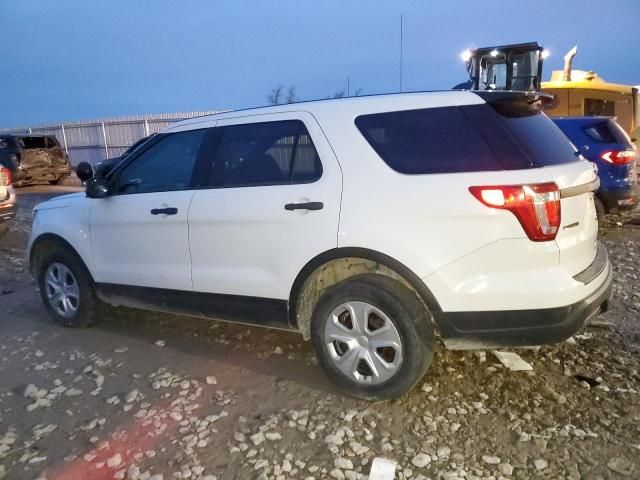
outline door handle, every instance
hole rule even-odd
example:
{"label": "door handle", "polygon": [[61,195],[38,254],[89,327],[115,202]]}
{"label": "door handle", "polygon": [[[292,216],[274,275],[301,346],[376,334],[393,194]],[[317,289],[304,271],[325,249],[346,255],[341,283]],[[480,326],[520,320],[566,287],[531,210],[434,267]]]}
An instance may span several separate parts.
{"label": "door handle", "polygon": [[284,208],[289,211],[298,210],[320,210],[324,207],[323,202],[305,202],[303,203],[291,203],[285,204]]}
{"label": "door handle", "polygon": [[149,212],[153,215],[159,215],[163,214],[166,215],[174,215],[178,213],[178,209],[174,207],[168,207],[166,208],[154,208]]}

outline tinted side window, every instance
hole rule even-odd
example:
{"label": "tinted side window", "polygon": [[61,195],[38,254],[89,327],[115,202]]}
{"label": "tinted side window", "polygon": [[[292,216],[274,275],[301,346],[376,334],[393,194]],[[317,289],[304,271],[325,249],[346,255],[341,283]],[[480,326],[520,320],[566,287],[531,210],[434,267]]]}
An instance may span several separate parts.
{"label": "tinted side window", "polygon": [[508,102],[504,104],[492,106],[488,104],[467,106],[460,107],[496,154],[505,169],[519,169],[549,166],[577,161],[574,148],[563,132],[544,114],[533,108],[519,102]]}
{"label": "tinted side window", "polygon": [[322,168],[315,148],[303,123],[296,120],[286,121],[255,123],[221,127],[219,142],[215,156],[209,185],[223,187],[252,186],[309,182],[321,177]]}
{"label": "tinted side window", "polygon": [[383,160],[395,171],[406,174],[447,173],[470,171],[502,170],[502,167],[483,139],[463,113],[456,107],[445,107],[384,113],[360,116],[355,121],[357,127]]}
{"label": "tinted side window", "polygon": [[143,193],[189,189],[194,168],[206,131],[202,129],[170,134],[166,135],[126,166],[122,170],[117,179],[116,192],[121,194],[136,193]]}

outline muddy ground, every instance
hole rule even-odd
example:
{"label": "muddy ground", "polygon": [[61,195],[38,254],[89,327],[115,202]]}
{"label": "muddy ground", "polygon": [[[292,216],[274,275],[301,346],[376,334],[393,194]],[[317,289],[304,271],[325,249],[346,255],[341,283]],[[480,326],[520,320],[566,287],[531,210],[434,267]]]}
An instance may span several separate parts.
{"label": "muddy ground", "polygon": [[345,397],[335,390],[316,364],[310,345],[295,334],[176,316],[121,309],[110,313],[98,326],[82,330],[64,329],[49,321],[23,258],[33,204],[72,188],[38,187],[19,190],[20,214],[8,236],[0,241],[0,478],[65,480],[86,479],[286,479],[363,478],[376,456],[397,461],[396,479],[514,478],[519,479],[640,479],[640,238],[639,213],[610,217],[601,232],[614,266],[614,294],[610,311],[599,317],[600,321],[561,345],[517,352],[535,368],[532,372],[510,372],[489,352],[439,352],[425,379],[416,390],[396,401],[374,404]]}

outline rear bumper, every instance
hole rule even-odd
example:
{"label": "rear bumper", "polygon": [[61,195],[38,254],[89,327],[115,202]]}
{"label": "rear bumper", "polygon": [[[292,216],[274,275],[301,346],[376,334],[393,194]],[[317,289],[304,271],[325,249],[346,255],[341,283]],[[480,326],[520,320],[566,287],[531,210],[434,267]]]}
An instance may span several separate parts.
{"label": "rear bumper", "polygon": [[580,301],[566,306],[542,309],[520,310],[461,312],[443,312],[435,315],[445,347],[452,350],[494,348],[543,345],[557,343],[565,340],[578,331],[590,320],[602,312],[607,310],[612,288],[612,270],[604,249],[601,249],[592,264],[573,279],[586,285],[599,283],[598,287]]}
{"label": "rear bumper", "polygon": [[640,185],[636,184],[630,188],[617,190],[605,191],[600,190],[598,194],[602,200],[607,212],[613,212],[631,209],[637,205],[640,197]]}

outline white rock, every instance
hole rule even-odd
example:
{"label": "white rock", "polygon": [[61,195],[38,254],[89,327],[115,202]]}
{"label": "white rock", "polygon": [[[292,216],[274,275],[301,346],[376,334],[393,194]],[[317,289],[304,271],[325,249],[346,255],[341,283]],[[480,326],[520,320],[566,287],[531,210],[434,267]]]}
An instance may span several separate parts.
{"label": "white rock", "polygon": [[217,380],[215,376],[207,376],[206,379],[206,383],[209,385],[213,385],[217,384]]}
{"label": "white rock", "polygon": [[330,474],[331,477],[337,480],[345,480],[345,476],[342,470],[336,468],[331,471]]}
{"label": "white rock", "polygon": [[495,456],[482,455],[482,460],[486,463],[490,465],[496,465],[500,464],[501,460],[499,457]]}
{"label": "white rock", "polygon": [[113,468],[114,468],[120,465],[122,461],[122,456],[118,453],[116,453],[116,454],[109,458],[106,463],[108,467]]}
{"label": "white rock", "polygon": [[449,457],[451,452],[450,448],[445,446],[446,447],[442,447],[438,448],[437,453],[438,458],[440,459],[444,459]]}
{"label": "white rock", "polygon": [[265,435],[266,439],[270,441],[272,441],[281,440],[282,438],[280,433],[276,432],[267,432]]}
{"label": "white rock", "polygon": [[529,371],[533,370],[532,365],[523,360],[519,355],[513,352],[493,351],[494,356],[507,368],[512,371]]}
{"label": "white rock", "polygon": [[431,457],[427,454],[423,453],[419,453],[411,459],[411,463],[415,466],[419,468],[423,468],[431,463]]}
{"label": "white rock", "polygon": [[250,437],[250,438],[254,445],[258,446],[259,445],[265,441],[265,437],[263,433],[262,432],[258,432]]}
{"label": "white rock", "polygon": [[155,346],[156,345],[160,347],[164,347],[166,344],[164,340],[158,340],[155,342]]}
{"label": "white rock", "polygon": [[509,476],[513,474],[514,469],[512,465],[508,463],[501,463],[498,467],[499,471],[503,474]]}
{"label": "white rock", "polygon": [[141,395],[137,389],[135,389],[131,391],[125,396],[125,401],[128,403],[132,403],[139,399]]}
{"label": "white rock", "polygon": [[348,470],[352,470],[353,468],[353,464],[351,460],[344,458],[336,458],[334,461],[334,466],[340,469]]}
{"label": "white rock", "polygon": [[534,465],[537,470],[542,470],[548,467],[548,463],[546,460],[542,459],[537,459],[534,461]]}
{"label": "white rock", "polygon": [[130,464],[127,470],[127,479],[130,480],[138,480],[139,477],[141,472],[140,473],[140,468],[135,464]]}

